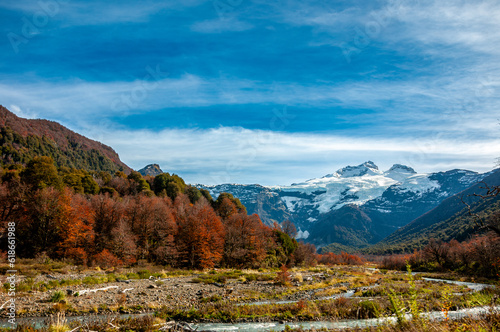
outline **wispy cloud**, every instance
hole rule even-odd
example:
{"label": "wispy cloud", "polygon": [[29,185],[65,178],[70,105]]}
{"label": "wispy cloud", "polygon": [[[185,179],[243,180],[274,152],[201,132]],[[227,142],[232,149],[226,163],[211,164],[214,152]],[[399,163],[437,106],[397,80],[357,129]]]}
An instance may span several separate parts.
{"label": "wispy cloud", "polygon": [[38,114],[36,112],[28,110],[24,110],[19,107],[19,106],[11,104],[9,109],[18,116],[24,118],[30,119],[34,119],[38,118]]}
{"label": "wispy cloud", "polygon": [[[452,77],[438,79],[438,83],[419,80],[403,82],[380,81],[350,82],[331,84],[325,83],[312,86],[285,82],[259,82],[250,80],[219,78],[204,78],[186,73],[183,77],[116,82],[87,82],[78,80],[56,83],[40,82],[14,85],[5,83],[0,85],[0,99],[7,105],[12,104],[50,118],[87,123],[92,123],[96,116],[100,118],[123,117],[179,108],[212,107],[216,110],[219,105],[284,105],[317,109],[316,114],[330,114],[347,124],[369,126],[369,133],[392,137],[397,135],[421,137],[437,131],[441,135],[450,136],[466,134],[496,137],[497,130],[496,125],[500,107],[500,84],[496,77],[483,81],[474,81],[465,77],[453,81]],[[245,115],[234,112],[227,115],[236,119],[245,119]],[[270,112],[271,106],[261,106],[262,112]],[[312,126],[304,131],[315,130]],[[371,110],[365,113],[357,110]]]}
{"label": "wispy cloud", "polygon": [[119,152],[123,160],[137,170],[150,163],[157,162],[166,171],[178,173],[193,183],[200,182],[211,184],[224,182],[276,184],[288,184],[329,173],[348,164],[360,163],[367,160],[374,160],[382,168],[388,168],[394,163],[408,164],[421,172],[462,168],[468,168],[480,171],[487,171],[494,167],[494,156],[500,143],[500,139],[489,140],[431,139],[408,139],[395,140],[318,134],[290,133],[279,133],[268,131],[221,127],[216,129],[202,130],[165,130],[158,132],[143,130],[132,131],[89,128],[87,134],[112,146]]}
{"label": "wispy cloud", "polygon": [[209,20],[202,21],[194,23],[191,27],[192,30],[197,32],[210,34],[211,33],[234,32],[239,32],[249,30],[253,28],[253,25],[247,22],[241,21],[234,17],[227,18],[216,18]]}
{"label": "wispy cloud", "polygon": [[176,1],[172,0],[157,2],[148,0],[139,2],[120,2],[120,3],[96,1],[77,1],[53,0],[51,1],[29,2],[18,1],[4,2],[0,4],[0,8],[21,12],[26,15],[31,15],[46,12],[46,7],[53,11],[57,9],[57,20],[64,22],[63,26],[73,26],[120,23],[124,22],[128,23],[135,22],[147,22],[152,15],[156,15],[165,10],[172,10],[170,11],[182,10],[190,7],[199,6],[209,0],[192,0]]}
{"label": "wispy cloud", "polygon": [[400,9],[394,17],[403,24],[399,34],[391,34],[388,38],[393,37],[401,39],[410,37],[425,44],[436,44],[457,45],[472,49],[479,52],[499,55],[500,51],[496,46],[500,40],[500,4],[496,1],[489,0],[476,2],[462,1],[446,1],[412,1],[400,3]]}

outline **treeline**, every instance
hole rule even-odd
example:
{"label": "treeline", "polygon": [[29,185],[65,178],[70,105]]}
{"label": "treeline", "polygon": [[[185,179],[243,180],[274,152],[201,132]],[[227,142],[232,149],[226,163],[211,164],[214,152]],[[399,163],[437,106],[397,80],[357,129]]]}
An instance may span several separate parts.
{"label": "treeline", "polygon": [[[440,241],[432,239],[425,247],[420,250],[416,250],[413,254],[405,255],[396,255],[386,256],[382,259],[381,266],[390,269],[396,269],[405,270],[407,261],[415,271],[440,272],[454,271],[464,274],[494,278],[500,277],[500,237],[491,231],[489,234],[477,235],[467,241],[461,242],[454,240],[447,242]],[[497,213],[496,218],[500,217]]]}
{"label": "treeline", "polygon": [[43,253],[54,259],[67,259],[77,264],[107,266],[131,265],[142,259],[157,264],[190,268],[235,267],[272,267],[315,264],[318,258],[314,246],[298,242],[277,224],[272,227],[265,226],[257,215],[248,215],[242,203],[230,194],[223,193],[214,201],[208,191],[189,186],[179,176],[166,173],[153,177],[133,172],[127,175],[120,171],[113,174],[105,172],[92,172],[64,167],[57,168],[51,157],[35,157],[24,166],[16,164],[0,169],[0,220],[2,224],[2,249],[6,249],[5,228],[9,222],[16,222],[17,257],[32,258]]}

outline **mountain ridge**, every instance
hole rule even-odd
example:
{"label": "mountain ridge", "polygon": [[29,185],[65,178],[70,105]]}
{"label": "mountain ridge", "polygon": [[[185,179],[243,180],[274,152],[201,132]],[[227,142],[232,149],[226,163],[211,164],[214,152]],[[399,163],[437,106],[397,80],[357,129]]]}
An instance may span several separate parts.
{"label": "mountain ridge", "polygon": [[[500,168],[486,174],[488,174],[481,182],[474,184],[470,187],[456,194],[445,199],[437,206],[431,210],[417,218],[395,232],[388,236],[371,249],[371,252],[394,252],[401,251],[401,243],[415,243],[412,245],[421,247],[426,245],[430,239],[429,234],[437,234],[442,233],[441,240],[449,241],[451,239],[465,240],[466,237],[477,231],[477,227],[465,203],[471,206],[472,212],[481,214],[486,210],[491,209],[495,210],[500,209],[500,196],[491,197],[484,199],[476,195],[482,195],[487,192],[483,185],[492,186],[496,186],[500,185]],[[449,234],[455,234],[450,237]]]}
{"label": "mountain ridge", "polygon": [[132,169],[121,161],[117,153],[110,147],[100,142],[88,138],[73,131],[54,121],[39,119],[27,119],[19,117],[0,104],[0,127],[2,134],[1,146],[2,150],[1,162],[5,164],[10,163],[25,163],[35,155],[42,155],[51,154],[57,165],[97,171],[105,170],[111,172],[120,170],[129,173]]}

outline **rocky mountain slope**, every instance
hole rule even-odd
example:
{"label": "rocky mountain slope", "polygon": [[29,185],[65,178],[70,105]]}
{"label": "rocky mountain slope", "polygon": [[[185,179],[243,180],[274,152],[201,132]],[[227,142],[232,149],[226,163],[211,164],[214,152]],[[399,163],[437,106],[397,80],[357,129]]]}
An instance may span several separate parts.
{"label": "rocky mountain slope", "polygon": [[223,184],[223,185],[210,186],[196,185],[199,189],[207,189],[215,200],[221,192],[226,192],[231,193],[234,197],[239,198],[242,203],[246,207],[249,214],[255,213],[259,215],[263,222],[268,225],[271,225],[275,222],[281,223],[286,220],[290,220],[294,221],[294,215],[288,210],[286,205],[278,193],[271,189],[260,185]]}
{"label": "rocky mountain slope", "polygon": [[148,165],[138,171],[141,175],[146,176],[153,176],[153,177],[158,175],[164,173],[158,164],[152,164]]}
{"label": "rocky mountain slope", "polygon": [[470,235],[477,232],[479,227],[474,217],[470,215],[469,211],[464,202],[471,206],[472,213],[477,216],[482,220],[487,220],[489,216],[500,211],[500,196],[495,196],[484,199],[478,195],[485,195],[487,191],[484,186],[500,186],[500,168],[488,174],[481,182],[480,182],[442,201],[438,206],[407,224],[391,234],[369,250],[369,252],[374,253],[412,252],[412,248],[424,247],[433,238],[439,239],[445,241],[449,241],[453,239],[460,241],[467,239]]}

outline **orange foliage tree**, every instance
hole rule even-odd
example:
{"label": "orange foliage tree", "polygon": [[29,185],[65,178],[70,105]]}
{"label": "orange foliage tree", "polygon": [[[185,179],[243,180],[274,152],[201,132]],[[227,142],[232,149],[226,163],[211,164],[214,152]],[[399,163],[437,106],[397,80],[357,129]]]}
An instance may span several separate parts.
{"label": "orange foliage tree", "polygon": [[266,250],[271,233],[270,229],[264,225],[260,219],[256,214],[249,216],[242,213],[233,214],[233,215],[224,222],[225,229],[224,264],[229,267],[259,266],[267,254]]}
{"label": "orange foliage tree", "polygon": [[61,230],[62,240],[60,251],[60,255],[74,260],[78,264],[87,264],[87,252],[91,251],[94,244],[94,215],[92,211],[90,202],[83,196],[79,194],[73,194],[67,187],[64,192],[65,214],[66,219]]}
{"label": "orange foliage tree", "polygon": [[185,263],[192,268],[211,268],[217,264],[222,259],[224,247],[224,228],[220,219],[205,199],[201,198],[194,206],[190,206],[189,211],[184,208],[182,212],[186,213],[185,218],[178,218],[179,233],[178,238],[178,247]]}

